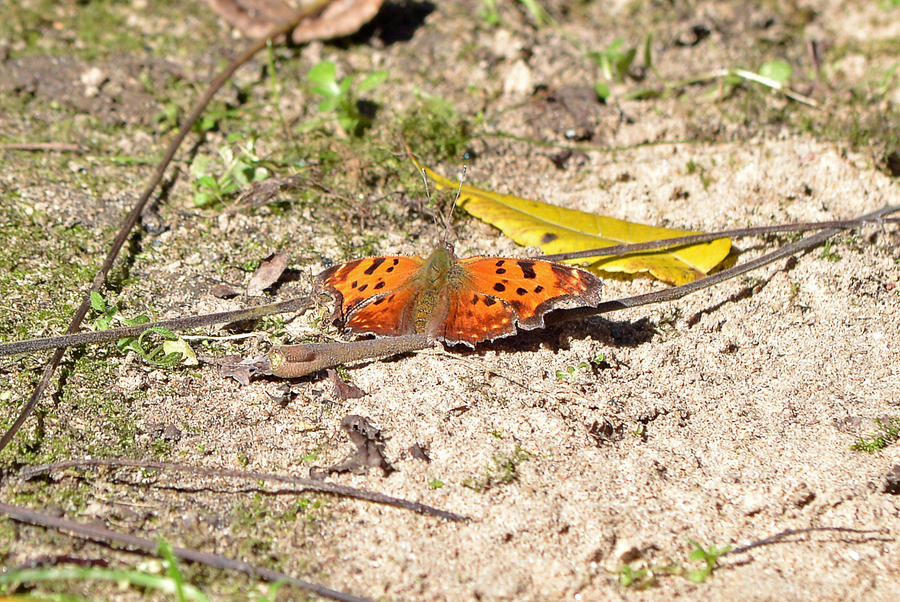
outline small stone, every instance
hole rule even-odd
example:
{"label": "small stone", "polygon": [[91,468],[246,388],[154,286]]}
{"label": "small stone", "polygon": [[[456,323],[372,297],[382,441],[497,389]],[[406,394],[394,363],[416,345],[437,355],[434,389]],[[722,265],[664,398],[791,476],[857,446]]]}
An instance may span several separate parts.
{"label": "small stone", "polygon": [[505,95],[518,96],[529,94],[534,89],[534,82],[531,69],[521,60],[517,60],[509,69],[503,83],[503,91]]}
{"label": "small stone", "polygon": [[91,67],[91,68],[82,73],[80,78],[81,82],[85,87],[85,96],[90,97],[98,96],[102,85],[108,79],[104,72],[97,67]]}

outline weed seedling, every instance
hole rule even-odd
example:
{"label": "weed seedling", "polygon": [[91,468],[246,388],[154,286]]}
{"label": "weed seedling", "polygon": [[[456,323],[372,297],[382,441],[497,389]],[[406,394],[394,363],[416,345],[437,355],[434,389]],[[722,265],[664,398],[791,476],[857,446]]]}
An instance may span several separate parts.
{"label": "weed seedling", "polygon": [[575,366],[569,365],[563,370],[556,370],[556,379],[561,381],[566,380],[572,381],[576,379],[578,371],[584,369],[591,371],[591,365],[588,363],[583,361]]}
{"label": "weed seedling", "polygon": [[851,446],[851,449],[871,453],[881,450],[900,439],[900,417],[893,417],[883,421],[877,418],[876,425],[881,432],[873,434],[870,438],[860,437],[858,441]]}
{"label": "weed seedling", "polygon": [[698,542],[692,539],[687,539],[693,548],[688,558],[693,562],[703,562],[705,566],[695,569],[688,569],[685,576],[691,581],[695,583],[703,583],[713,572],[717,566],[719,558],[730,550],[730,545],[720,549],[713,545],[705,548]]}
{"label": "weed seedling", "polygon": [[[375,89],[387,79],[388,75],[387,71],[375,71],[362,78],[354,88],[355,76],[351,75],[337,80],[335,63],[323,60],[308,71],[307,78],[312,85],[312,92],[323,98],[318,105],[318,110],[323,113],[333,113],[343,131],[350,135],[358,137],[371,125],[374,114],[374,105],[361,99],[360,95]],[[314,129],[327,120],[308,122],[303,129]]]}
{"label": "weed seedling", "polygon": [[229,145],[219,148],[218,152],[221,163],[221,170],[214,170],[212,162],[209,157],[199,156],[191,163],[190,171],[194,179],[194,206],[205,207],[221,203],[244,186],[267,179],[272,175],[270,170],[256,154],[255,139],[248,140],[235,151],[231,144],[243,138],[240,134],[234,134],[228,137]]}
{"label": "weed seedling", "polygon": [[[176,365],[184,359],[196,358],[189,345],[168,328],[154,327],[146,330],[137,337],[125,337],[118,340],[116,344],[122,352],[133,351],[148,363],[162,367],[171,367]],[[101,315],[94,320],[95,327],[99,330],[109,330],[116,322],[124,326],[134,326],[149,322],[150,318],[145,315],[139,315],[134,318],[124,318],[119,313],[118,307],[114,305],[108,305],[102,296],[96,292],[91,292],[91,307]],[[155,345],[150,342],[153,335],[162,337],[163,341]]]}

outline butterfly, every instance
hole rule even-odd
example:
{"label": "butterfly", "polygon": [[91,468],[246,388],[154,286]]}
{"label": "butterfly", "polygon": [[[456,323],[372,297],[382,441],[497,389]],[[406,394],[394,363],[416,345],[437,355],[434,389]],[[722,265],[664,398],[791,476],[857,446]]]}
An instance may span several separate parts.
{"label": "butterfly", "polygon": [[600,299],[601,279],[575,267],[539,260],[477,256],[458,260],[450,244],[440,246],[425,259],[417,256],[386,256],[362,258],[331,267],[318,275],[319,286],[334,298],[336,305],[333,319],[350,332],[390,336],[425,334],[432,340],[470,345],[516,334],[518,328],[529,330],[542,327],[544,313],[558,307],[580,307],[596,305]]}

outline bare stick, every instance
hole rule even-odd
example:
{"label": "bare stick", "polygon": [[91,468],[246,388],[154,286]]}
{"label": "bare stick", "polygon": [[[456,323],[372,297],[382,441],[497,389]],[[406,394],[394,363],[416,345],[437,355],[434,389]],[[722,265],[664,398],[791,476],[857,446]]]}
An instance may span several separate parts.
{"label": "bare stick", "polygon": [[0,144],[0,151],[18,151],[41,152],[61,152],[84,153],[87,149],[79,145],[53,142],[47,143],[12,143]]}
{"label": "bare stick", "polygon": [[[95,525],[90,525],[52,516],[16,506],[0,502],[0,512],[17,521],[73,533],[78,537],[108,545],[118,544],[150,554],[156,554],[159,547],[158,542],[115,531]],[[190,548],[172,547],[172,553],[178,558],[224,570],[232,570],[273,582],[285,582],[328,599],[350,602],[365,602],[370,599],[360,597],[329,588],[282,573],[218,555]]]}
{"label": "bare stick", "polygon": [[103,342],[136,336],[151,328],[165,328],[171,330],[202,327],[213,324],[255,319],[272,314],[303,311],[313,303],[309,296],[251,308],[194,316],[190,316],[114,329],[88,332],[0,344],[0,357],[22,353],[28,353],[51,348],[57,348]]}
{"label": "bare stick", "polygon": [[[110,269],[148,202],[152,193],[163,177],[166,169],[183,141],[212,98],[238,68],[251,59],[257,52],[266,47],[268,43],[292,31],[302,19],[318,11],[329,0],[314,0],[311,5],[298,12],[292,20],[276,28],[264,38],[254,42],[238,57],[231,62],[211,83],[204,94],[195,106],[168,147],[163,157],[132,210],[125,219],[100,269],[93,280],[89,291],[76,311],[67,330],[68,334],[75,333],[79,328],[90,306],[90,292],[99,291],[103,286]],[[0,450],[5,448],[31,414],[40,400],[64,354],[64,347],[58,347],[46,365],[42,375],[30,398],[13,423],[0,439]]]}
{"label": "bare stick", "polygon": [[468,521],[468,517],[420,503],[379,493],[311,479],[251,471],[245,472],[228,469],[201,467],[175,463],[169,463],[147,460],[135,460],[120,458],[92,458],[88,459],[69,460],[50,464],[24,467],[19,475],[26,480],[45,474],[71,468],[98,467],[129,467],[188,473],[209,477],[220,477],[285,483],[307,490],[363,500],[410,510],[416,513],[454,521]]}
{"label": "bare stick", "polygon": [[745,228],[662,239],[640,243],[624,244],[581,251],[538,256],[536,259],[559,261],[590,257],[598,258],[609,256],[619,256],[642,251],[657,250],[698,244],[728,237],[741,237],[788,232],[795,232],[825,229],[854,229],[865,223],[897,223],[895,218],[883,218],[883,216],[900,210],[900,206],[886,206],[878,217],[871,218],[864,216],[856,219],[818,222],[810,222]]}
{"label": "bare stick", "polygon": [[[798,535],[815,532],[831,532],[850,533],[864,535],[880,532],[876,530],[863,530],[845,527],[809,527],[811,528],[787,529],[774,535],[728,551],[723,553],[721,556],[739,554],[744,553],[752,549],[776,543],[787,537],[794,535]],[[893,541],[892,537],[887,541]]]}

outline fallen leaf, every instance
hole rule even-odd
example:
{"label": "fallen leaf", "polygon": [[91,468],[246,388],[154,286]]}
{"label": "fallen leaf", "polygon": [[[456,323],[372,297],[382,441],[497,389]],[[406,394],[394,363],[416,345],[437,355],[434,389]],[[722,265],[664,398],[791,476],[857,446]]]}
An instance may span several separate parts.
{"label": "fallen leaf", "polygon": [[[647,242],[700,233],[651,226],[556,206],[541,202],[492,192],[463,184],[457,204],[472,215],[496,227],[519,244],[538,247],[549,254],[574,252],[623,244]],[[643,252],[622,256],[599,256],[570,260],[566,262],[584,265],[592,272],[623,272],[628,274],[647,272],[659,279],[675,285],[685,284],[704,276],[729,254],[731,243],[729,238],[723,238],[709,242],[667,250]],[[458,190],[459,184],[415,163],[434,181],[437,189]]]}
{"label": "fallen leaf", "polygon": [[329,368],[325,371],[334,386],[335,396],[338,400],[343,401],[350,399],[360,398],[366,395],[366,392],[354,385],[343,380],[335,369]]}
{"label": "fallen leaf", "polygon": [[174,353],[181,353],[181,362],[186,366],[195,366],[199,364],[199,362],[195,353],[187,342],[182,339],[175,340],[167,340],[163,342],[163,352],[167,355]]}
{"label": "fallen leaf", "polygon": [[225,284],[220,283],[215,285],[211,290],[210,288],[210,294],[218,298],[223,299],[227,299],[232,298],[238,295],[239,293],[229,286]]}
{"label": "fallen leaf", "polygon": [[369,467],[377,467],[381,468],[383,475],[387,476],[395,470],[387,460],[384,452],[385,442],[382,432],[365,417],[356,415],[348,415],[342,420],[341,428],[345,431],[356,448],[357,449],[340,463],[323,469],[316,468],[310,469],[310,478],[317,479],[322,479],[331,474],[349,472],[356,474],[365,474]]}
{"label": "fallen leaf", "polygon": [[287,267],[288,261],[287,255],[282,253],[275,253],[264,259],[262,261],[250,280],[247,287],[247,293],[250,295],[258,295],[278,281]]}
{"label": "fallen leaf", "polygon": [[[346,36],[354,33],[377,14],[384,0],[333,0],[324,6],[318,14],[305,19],[294,29],[291,38],[296,45],[313,40],[322,40]],[[277,26],[291,19],[297,12],[310,3],[296,0],[206,0],[211,8],[229,23],[251,38],[262,38]]]}

